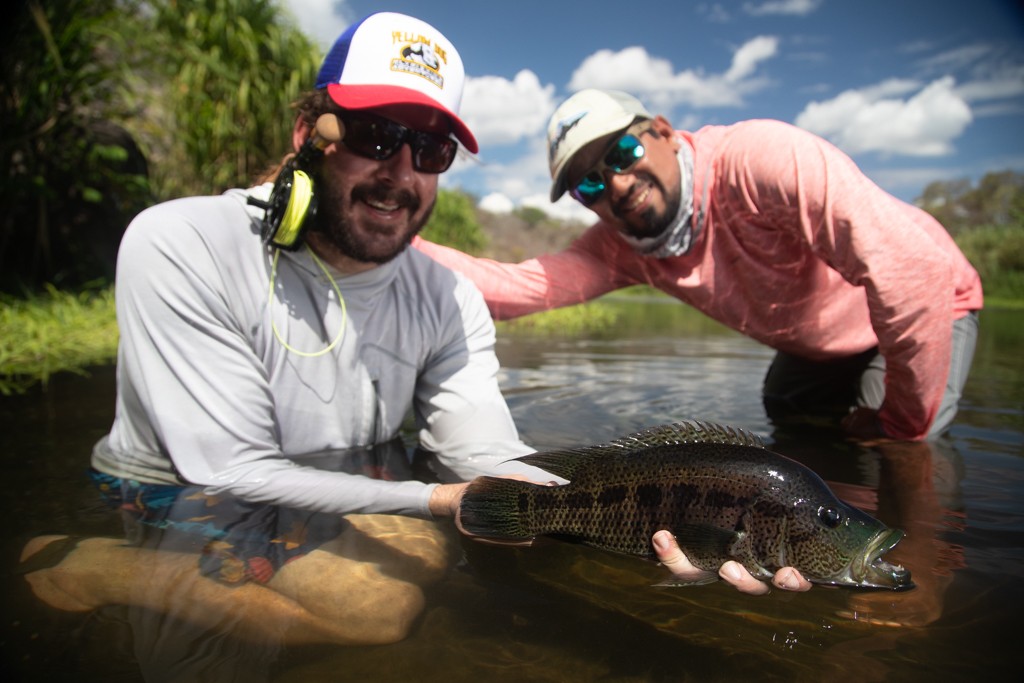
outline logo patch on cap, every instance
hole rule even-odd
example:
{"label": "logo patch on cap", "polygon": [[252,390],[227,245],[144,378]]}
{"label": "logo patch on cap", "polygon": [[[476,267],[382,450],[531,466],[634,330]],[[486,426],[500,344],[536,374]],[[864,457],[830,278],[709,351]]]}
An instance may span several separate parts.
{"label": "logo patch on cap", "polygon": [[445,49],[424,36],[395,30],[392,34],[393,42],[401,45],[400,57],[393,58],[390,67],[392,71],[420,76],[439,88],[444,89],[444,78],[440,72],[441,64],[447,62]]}
{"label": "logo patch on cap", "polygon": [[568,134],[583,118],[589,112],[583,111],[576,115],[562,120],[558,122],[556,130],[549,145],[549,164],[553,160],[559,146],[565,139]]}

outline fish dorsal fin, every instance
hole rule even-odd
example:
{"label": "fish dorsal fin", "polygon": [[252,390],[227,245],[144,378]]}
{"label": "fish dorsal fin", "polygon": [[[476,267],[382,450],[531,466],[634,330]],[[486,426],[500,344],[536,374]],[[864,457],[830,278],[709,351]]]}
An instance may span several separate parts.
{"label": "fish dorsal fin", "polygon": [[613,454],[621,454],[621,447],[608,444],[570,449],[563,449],[534,453],[516,459],[522,462],[534,466],[571,481],[578,470],[585,467],[594,460],[606,457]]}
{"label": "fish dorsal fin", "polygon": [[518,458],[518,460],[569,480],[573,480],[575,472],[597,459],[633,452],[656,446],[705,443],[716,443],[766,448],[760,437],[743,429],[700,421],[683,421],[676,423],[654,427],[622,437],[600,445],[540,452]]}
{"label": "fish dorsal fin", "polygon": [[709,443],[725,444],[765,448],[762,439],[755,434],[739,428],[709,422],[689,420],[651,428],[614,440],[609,444],[623,448],[634,449],[666,445]]}

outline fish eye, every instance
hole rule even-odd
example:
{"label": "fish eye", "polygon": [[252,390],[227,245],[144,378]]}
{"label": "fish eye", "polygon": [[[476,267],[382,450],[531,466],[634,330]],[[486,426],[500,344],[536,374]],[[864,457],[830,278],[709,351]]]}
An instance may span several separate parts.
{"label": "fish eye", "polygon": [[840,512],[834,508],[822,506],[818,511],[818,517],[825,526],[829,528],[835,528],[842,522],[842,516]]}

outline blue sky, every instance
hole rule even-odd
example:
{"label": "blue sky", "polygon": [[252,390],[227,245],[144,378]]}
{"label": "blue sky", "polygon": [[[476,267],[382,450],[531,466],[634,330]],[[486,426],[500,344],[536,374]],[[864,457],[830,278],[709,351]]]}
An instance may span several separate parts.
{"label": "blue sky", "polygon": [[537,206],[556,215],[590,217],[565,196],[556,206],[547,200],[549,180],[543,142],[547,119],[559,102],[581,87],[605,87],[631,91],[653,112],[665,115],[677,128],[690,129],[754,118],[774,118],[793,123],[827,138],[848,153],[874,181],[899,198],[912,202],[930,181],[982,177],[986,172],[1012,169],[1024,173],[1024,9],[1018,0],[757,0],[748,1],[633,3],[604,0],[518,0],[514,3],[450,1],[280,0],[295,16],[299,27],[326,49],[347,25],[370,12],[388,10],[412,14],[436,26],[456,46],[466,66],[467,78],[461,114],[481,144],[479,156],[460,159],[442,179],[442,186],[461,188],[479,197],[483,207],[498,211],[520,206]]}

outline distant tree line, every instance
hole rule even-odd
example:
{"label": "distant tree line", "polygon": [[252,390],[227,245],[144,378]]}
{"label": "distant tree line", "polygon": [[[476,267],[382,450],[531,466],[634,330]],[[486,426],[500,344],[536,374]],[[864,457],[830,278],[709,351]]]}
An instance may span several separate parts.
{"label": "distant tree line", "polygon": [[1024,301],[1024,174],[1008,171],[987,173],[977,184],[964,180],[933,182],[927,186],[916,203],[937,218],[954,237],[963,252],[979,272],[984,286],[986,301],[1005,300]]}
{"label": "distant tree line", "polygon": [[976,184],[966,179],[931,182],[915,202],[940,221],[952,235],[957,236],[980,227],[1020,225],[1024,220],[1024,174],[1008,170],[988,173]]}

